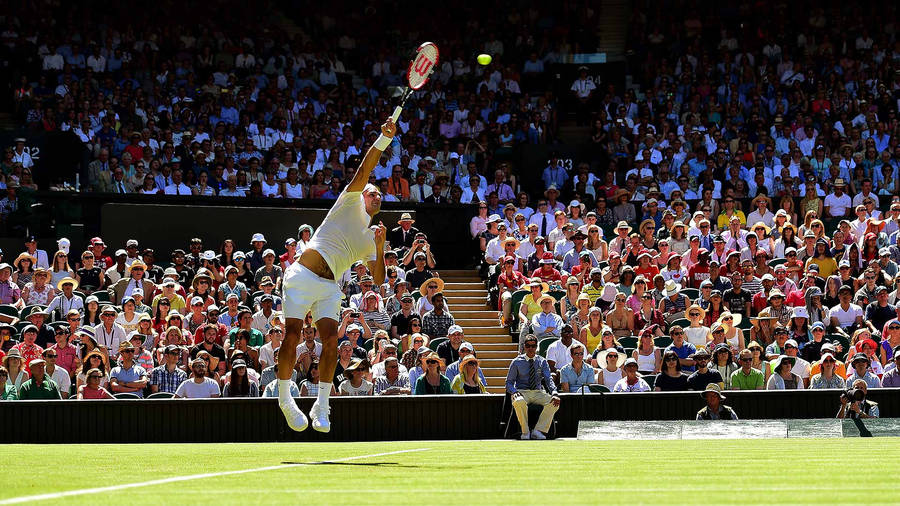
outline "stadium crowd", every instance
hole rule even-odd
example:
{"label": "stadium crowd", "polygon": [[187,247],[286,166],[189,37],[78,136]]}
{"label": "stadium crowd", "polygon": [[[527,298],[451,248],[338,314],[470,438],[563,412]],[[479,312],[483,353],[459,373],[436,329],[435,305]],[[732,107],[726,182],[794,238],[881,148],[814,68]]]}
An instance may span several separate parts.
{"label": "stadium crowd", "polygon": [[[545,405],[538,432],[545,432],[562,393],[588,388],[621,392],[660,390],[845,388],[862,379],[869,388],[900,386],[900,324],[897,307],[900,221],[898,87],[894,7],[854,6],[815,7],[811,2],[770,5],[779,15],[747,5],[703,18],[685,2],[635,4],[630,29],[630,63],[640,88],[597,87],[583,72],[564,98],[547,91],[545,69],[578,49],[582,30],[559,30],[573,16],[576,28],[595,24],[598,13],[588,8],[568,10],[556,22],[538,7],[509,17],[521,30],[479,33],[496,62],[484,68],[470,64],[469,47],[450,44],[443,66],[400,118],[400,134],[374,171],[386,200],[472,205],[470,229],[499,320],[521,344],[506,383],[518,413],[525,402]],[[105,38],[72,29],[43,32],[21,21],[1,34],[7,43],[32,52],[40,69],[24,77],[16,102],[29,129],[71,131],[83,141],[82,180],[86,190],[101,192],[334,199],[390,109],[393,86],[400,85],[405,58],[362,39],[314,29],[292,40],[275,30],[233,41],[224,26],[178,27],[178,38],[151,18],[143,30],[105,30]],[[278,288],[283,271],[310,238],[312,227],[303,227],[277,251],[258,233],[243,253],[229,240],[216,253],[198,238],[157,265],[155,253],[134,240],[111,256],[98,237],[68,267],[69,244],[61,239],[51,260],[30,238],[12,265],[0,264],[0,301],[9,321],[0,331],[8,339],[0,394],[52,395],[52,387],[82,397],[166,392],[180,397],[273,395],[274,357],[283,329]],[[334,387],[342,394],[477,393],[486,390],[476,354],[447,307],[429,242],[406,215],[391,233],[386,285],[377,287],[360,262],[339,280],[347,296],[342,314],[339,372],[347,379]],[[569,168],[555,151],[533,187],[526,187],[511,155],[517,144],[554,142],[561,100],[572,101],[589,115],[591,155]],[[314,395],[320,346],[310,326],[298,351],[297,395]],[[3,166],[7,187],[32,185],[29,161],[18,146],[7,151]],[[874,16],[891,21],[877,27],[864,21]]]}

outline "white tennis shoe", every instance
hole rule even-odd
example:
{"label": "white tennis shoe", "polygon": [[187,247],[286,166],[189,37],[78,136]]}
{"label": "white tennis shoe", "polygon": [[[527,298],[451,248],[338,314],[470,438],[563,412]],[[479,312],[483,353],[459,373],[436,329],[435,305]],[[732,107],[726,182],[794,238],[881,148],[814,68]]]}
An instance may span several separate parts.
{"label": "white tennis shoe", "polygon": [[284,402],[279,401],[279,406],[285,417],[287,423],[290,428],[295,431],[300,432],[304,431],[308,426],[308,419],[304,413],[299,408],[296,404],[293,399],[289,399]]}
{"label": "white tennis shoe", "polygon": [[310,410],[310,416],[312,419],[312,427],[315,431],[326,433],[330,431],[330,422],[329,418],[330,410],[330,406],[320,406],[319,401],[317,399]]}
{"label": "white tennis shoe", "polygon": [[535,429],[531,431],[531,439],[536,440],[545,440],[546,436],[542,433],[536,429]]}

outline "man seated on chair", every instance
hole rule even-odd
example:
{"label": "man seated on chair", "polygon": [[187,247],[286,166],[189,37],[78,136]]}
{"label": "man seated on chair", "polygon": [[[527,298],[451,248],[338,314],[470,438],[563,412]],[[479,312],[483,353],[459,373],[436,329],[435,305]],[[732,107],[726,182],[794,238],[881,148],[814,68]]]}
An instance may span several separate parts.
{"label": "man seated on chair", "polygon": [[[537,354],[538,338],[531,333],[524,338],[524,352],[512,361],[506,380],[506,389],[510,396],[514,410],[522,430],[521,439],[546,439],[545,433],[549,431],[554,416],[559,407],[560,402],[555,385],[551,377],[547,360]],[[542,412],[538,421],[533,430],[529,430],[528,419],[528,407],[531,403],[543,406]]]}

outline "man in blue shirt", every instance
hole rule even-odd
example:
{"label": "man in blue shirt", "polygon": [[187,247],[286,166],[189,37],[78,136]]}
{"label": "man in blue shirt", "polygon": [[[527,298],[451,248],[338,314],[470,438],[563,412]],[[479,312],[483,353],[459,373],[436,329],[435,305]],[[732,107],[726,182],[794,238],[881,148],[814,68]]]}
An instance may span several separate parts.
{"label": "man in blue shirt", "polygon": [[683,371],[692,373],[695,369],[695,361],[689,357],[697,351],[693,344],[684,341],[684,332],[681,326],[675,324],[670,330],[670,336],[673,341],[664,351],[674,351],[678,356]]}
{"label": "man in blue shirt", "polygon": [[[551,377],[549,365],[544,357],[537,355],[538,339],[532,333],[524,338],[524,348],[525,352],[512,361],[506,380],[506,390],[510,395],[513,407],[522,430],[521,439],[546,439],[544,433],[548,432],[554,416],[559,407],[560,402],[555,385]],[[544,407],[539,419],[533,430],[529,431],[528,420],[528,406],[532,404],[538,404]]]}

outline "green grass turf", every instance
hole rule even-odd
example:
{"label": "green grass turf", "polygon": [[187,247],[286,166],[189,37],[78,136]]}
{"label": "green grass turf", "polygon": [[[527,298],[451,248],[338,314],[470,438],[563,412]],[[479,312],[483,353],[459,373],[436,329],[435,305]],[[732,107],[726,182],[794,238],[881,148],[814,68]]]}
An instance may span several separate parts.
{"label": "green grass turf", "polygon": [[706,503],[855,503],[879,504],[896,501],[895,481],[886,478],[898,475],[900,467],[895,454],[900,438],[820,439],[626,441],[451,441],[303,444],[149,444],[77,445],[6,445],[0,459],[0,504],[7,498],[146,481],[168,477],[263,467],[290,462],[310,463],[395,450],[429,448],[419,452],[202,479],[41,501],[45,504],[350,504],[354,503],[421,504]]}

